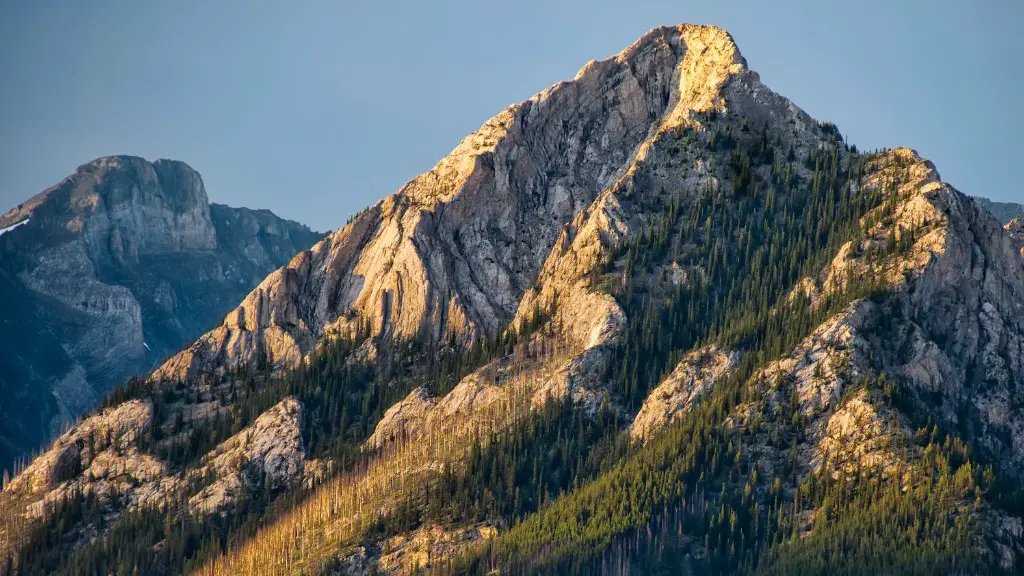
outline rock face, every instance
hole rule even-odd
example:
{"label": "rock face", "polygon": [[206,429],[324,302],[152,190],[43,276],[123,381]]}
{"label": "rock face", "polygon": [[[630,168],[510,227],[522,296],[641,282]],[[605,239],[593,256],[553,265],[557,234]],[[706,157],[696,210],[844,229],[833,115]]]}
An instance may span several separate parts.
{"label": "rock face", "polygon": [[[807,423],[808,440],[801,452],[809,469],[828,469],[838,474],[867,469],[878,470],[885,476],[902,469],[917,456],[906,447],[915,430],[911,422],[939,422],[948,429],[962,430],[976,457],[1016,483],[1024,476],[1023,414],[1018,401],[1024,376],[1024,263],[1013,223],[1004,229],[986,209],[940,180],[934,166],[908,149],[896,149],[878,160],[896,169],[892,216],[876,219],[859,244],[847,243],[815,283],[821,294],[841,289],[844,282],[870,272],[880,274],[889,291],[887,300],[859,300],[825,322],[787,357],[770,364],[759,373],[760,385],[773,391],[775,407],[794,400]],[[1016,527],[1021,519],[1003,512],[984,509],[984,544],[1005,571],[1019,570],[1018,559],[1024,544]],[[908,248],[882,260],[868,264],[863,254],[901,236],[914,241]],[[880,391],[859,384],[866,378],[883,378],[901,397],[902,414],[880,398]],[[885,183],[884,168],[876,183]]]}
{"label": "rock face", "polygon": [[987,210],[1000,222],[1006,224],[1014,219],[1024,217],[1024,204],[1017,203],[995,202],[985,198],[975,197],[975,199],[981,206]]}
{"label": "rock face", "polygon": [[381,550],[368,550],[364,545],[344,554],[319,572],[328,576],[363,576],[371,574],[394,576],[404,576],[440,566],[457,558],[467,547],[490,540],[497,536],[498,530],[495,526],[482,524],[462,527],[447,527],[435,526],[423,527],[409,534],[396,536],[387,540]]}
{"label": "rock face", "polygon": [[630,431],[633,438],[644,438],[656,429],[682,417],[700,398],[709,392],[717,380],[726,374],[737,362],[737,353],[712,347],[691,352],[675,367],[672,373],[651,392],[634,420]]}
{"label": "rock face", "polygon": [[[306,463],[304,444],[299,430],[303,408],[295,398],[287,397],[261,415],[251,424],[213,449],[196,465],[183,470],[172,470],[167,463],[140,447],[140,441],[155,425],[153,404],[147,401],[131,400],[88,417],[56,440],[53,445],[7,485],[0,496],[0,513],[19,514],[30,520],[43,520],[63,503],[81,495],[92,499],[103,513],[105,520],[115,519],[126,511],[153,508],[205,518],[215,514],[223,514],[240,499],[253,492],[272,493],[292,486],[302,480]],[[98,522],[86,522],[73,528],[73,533],[86,539],[100,535],[103,529]],[[12,539],[0,539],[0,553],[5,553]],[[178,501],[187,503],[179,512],[171,509]]]}
{"label": "rock face", "polygon": [[57,501],[68,492],[88,485],[90,490],[110,493],[110,483],[126,477],[152,479],[163,473],[163,466],[153,459],[139,456],[133,445],[136,438],[146,432],[152,417],[152,405],[134,400],[106,410],[83,421],[56,440],[51,449],[38,458],[8,485],[9,490],[30,494],[44,494],[47,501]]}
{"label": "rock face", "polygon": [[989,214],[947,185],[924,186],[917,202],[909,204],[902,217],[939,223],[934,231],[918,242],[922,261],[928,262],[919,277],[910,281],[906,295],[890,320],[889,341],[900,345],[879,351],[888,369],[913,383],[921,395],[937,394],[944,398],[943,408],[937,411],[945,421],[973,430],[984,453],[1019,478],[1024,472],[1024,413],[1016,400],[1024,375],[1024,261],[1020,257],[1020,247]]}
{"label": "rock face", "polygon": [[501,331],[517,313],[523,295],[531,288],[565,226],[623,174],[646,140],[671,111],[714,106],[717,86],[742,59],[727,34],[717,28],[656,29],[614,58],[586,65],[572,81],[560,83],[500,113],[470,135],[430,171],[414,179],[263,281],[219,327],[158,369],[157,378],[189,378],[208,370],[254,359],[259,349],[279,364],[293,363],[326,335],[362,325],[393,338],[455,339],[465,342]]}
{"label": "rock face", "polygon": [[[655,29],[613,58],[585,65],[574,79],[554,86],[492,118],[434,167],[271,275],[218,327],[154,372],[154,378],[191,380],[202,374],[265,357],[282,366],[293,365],[327,335],[367,326],[374,335],[392,338],[469,341],[528,320],[537,310],[550,310],[562,347],[557,355],[509,370],[507,361],[497,362],[466,378],[443,399],[429,399],[419,389],[385,415],[369,444],[417,435],[457,417],[462,423],[512,400],[509,387],[494,386],[494,381],[529,381],[526,392],[539,404],[545,397],[570,397],[594,411],[608,399],[598,382],[605,350],[621,331],[626,317],[613,297],[594,286],[591,279],[625,238],[643,229],[654,206],[639,203],[631,195],[656,180],[696,195],[705,185],[721,186],[712,151],[696,149],[680,156],[677,139],[684,129],[709,132],[726,122],[723,112],[750,117],[751,125],[764,125],[798,155],[828,144],[820,125],[789,101],[767,89],[745,63],[730,35],[717,27],[685,26]],[[673,282],[680,283],[688,274],[676,269]]]}
{"label": "rock face", "polygon": [[289,397],[258,417],[253,424],[223,443],[207,455],[195,476],[211,474],[216,480],[189,499],[189,509],[196,513],[207,513],[222,510],[242,496],[245,489],[277,490],[286,486],[304,473],[305,453],[299,429],[302,417],[302,405],[293,398]]}
{"label": "rock face", "polygon": [[[7,513],[22,514],[27,520],[44,520],[66,502],[80,496],[90,499],[103,509],[113,512],[112,518],[124,510],[134,510],[142,506],[162,506],[184,483],[169,476],[167,464],[152,455],[139,450],[138,439],[149,432],[152,425],[153,407],[149,402],[131,401],[103,411],[84,420],[55,441],[49,451],[34,460],[31,465],[5,487],[0,507]],[[97,523],[87,522],[74,527],[72,532],[76,537],[91,538],[99,534]],[[0,538],[0,552],[5,552],[20,534],[11,534],[6,538]]]}
{"label": "rock face", "polygon": [[915,242],[905,251],[887,261],[882,271],[895,296],[886,303],[859,302],[846,313],[830,319],[789,365],[778,368],[797,379],[799,399],[808,413],[826,411],[837,402],[853,378],[868,373],[884,374],[907,387],[924,408],[952,427],[969,430],[980,454],[1017,478],[1024,474],[1024,439],[1015,431],[1024,428],[1024,416],[1015,400],[1024,372],[1024,264],[1010,226],[1006,230],[985,208],[941,181],[933,165],[907,149],[891,151],[885,161],[898,168],[894,215],[877,223],[858,247],[844,246],[823,276],[825,290],[866,272],[863,252],[905,234]]}
{"label": "rock face", "polygon": [[[716,27],[684,26],[655,29],[614,58],[586,65],[572,81],[557,85],[493,118],[440,163],[265,280],[223,324],[157,370],[154,377],[187,380],[265,355],[282,367],[295,363],[327,335],[362,326],[383,341],[409,339],[466,341],[530,323],[539,314],[549,317],[542,329],[510,355],[490,362],[462,379],[451,391],[437,398],[421,387],[387,410],[364,447],[373,451],[394,443],[395,451],[382,450],[377,474],[355,474],[343,484],[325,486],[315,502],[294,513],[311,517],[332,491],[370,492],[378,483],[388,481],[390,501],[378,504],[385,509],[406,498],[423,471],[445,466],[444,456],[477,435],[505,429],[549,398],[567,398],[590,415],[603,408],[623,413],[604,383],[607,355],[627,324],[625,312],[603,283],[611,279],[625,284],[618,251],[626,241],[648,232],[652,217],[677,204],[695,203],[705,190],[734,193],[709,134],[728,131],[741,117],[798,158],[837,147],[827,130],[790,102],[769,90],[746,64],[729,35]],[[640,437],[683,415],[737,359],[734,353],[717,349],[694,357],[666,382],[659,398],[649,400],[634,429]],[[247,558],[266,557],[262,543],[289,549],[329,549],[340,541],[319,541],[318,533],[341,539],[335,527],[352,521],[343,505],[301,529],[285,525],[271,526],[261,540],[240,549],[217,568],[226,573],[245,569]],[[644,288],[661,297],[708,274],[700,266],[682,268],[666,261],[658,273],[641,279]],[[263,570],[283,572],[313,559],[275,557]],[[368,562],[366,552],[346,559],[352,571]],[[566,163],[554,151],[576,161]]]}
{"label": "rock face", "polygon": [[[891,216],[878,218],[859,243],[847,242],[817,279],[810,279],[812,291],[820,295],[838,292],[851,279],[879,274],[893,296],[883,303],[862,299],[823,323],[789,355],[765,367],[758,376],[769,389],[783,381],[799,403],[801,413],[810,419],[821,418],[814,433],[822,435],[818,451],[833,452],[840,446],[876,464],[887,459],[878,452],[868,455],[868,436],[898,437],[904,425],[859,395],[842,402],[853,384],[867,375],[883,375],[906,389],[919,412],[929,412],[938,420],[958,429],[967,429],[986,461],[991,461],[1013,476],[1024,474],[1024,443],[1015,431],[1024,428],[1024,415],[1017,406],[1020,384],[1024,379],[1024,264],[1011,225],[1005,229],[981,205],[941,181],[933,165],[908,149],[896,149],[881,156],[875,163],[880,168],[866,184],[882,186],[897,182],[890,190],[894,207]],[[908,248],[880,261],[869,261],[865,254],[901,237],[913,239]]]}
{"label": "rock face", "polygon": [[58,433],[114,386],[133,374],[146,374],[155,364],[212,326],[266,274],[315,241],[317,236],[302,225],[280,219],[270,213],[209,204],[200,174],[181,162],[160,160],[151,163],[133,156],[105,157],[80,167],[73,175],[0,217],[0,260],[0,292],[6,302],[0,348],[0,468],[9,468],[13,459]]}

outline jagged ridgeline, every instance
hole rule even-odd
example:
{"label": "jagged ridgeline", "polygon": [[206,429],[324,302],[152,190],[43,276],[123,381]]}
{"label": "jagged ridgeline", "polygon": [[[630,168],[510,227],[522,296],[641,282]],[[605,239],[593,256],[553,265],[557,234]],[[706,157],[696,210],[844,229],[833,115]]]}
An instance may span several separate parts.
{"label": "jagged ridgeline", "polygon": [[1022,565],[1020,479],[1024,468],[1014,431],[1022,421],[1013,400],[1022,375],[1024,265],[1019,242],[972,200],[943,183],[932,165],[907,149],[860,153],[830,124],[817,122],[760,83],[724,31],[685,25],[654,30],[620,54],[501,113],[426,173],[266,279],[224,323],[145,380],[128,383],[7,486],[0,501],[5,571],[13,573],[376,574],[900,573],[1011,572]]}

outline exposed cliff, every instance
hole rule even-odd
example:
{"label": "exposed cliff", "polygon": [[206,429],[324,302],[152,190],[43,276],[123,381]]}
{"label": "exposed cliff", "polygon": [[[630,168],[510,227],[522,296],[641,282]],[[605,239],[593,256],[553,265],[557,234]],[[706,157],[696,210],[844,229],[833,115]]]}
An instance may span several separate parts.
{"label": "exposed cliff", "polygon": [[737,353],[712,348],[696,350],[689,354],[673,369],[672,373],[655,388],[645,400],[643,406],[636,416],[631,427],[631,435],[637,438],[643,438],[675,420],[681,419],[702,397],[710,392],[716,381],[736,365]]}
{"label": "exposed cliff", "polygon": [[[542,229],[553,219],[560,230],[531,271],[533,279],[522,292],[508,292],[501,282],[493,284],[491,292],[519,302],[513,314],[505,316],[503,326],[525,327],[539,314],[550,319],[512,354],[489,363],[462,379],[451,391],[438,398],[419,387],[385,413],[366,445],[372,449],[394,444],[370,470],[354,472],[323,488],[295,516],[323,515],[301,528],[288,521],[270,527],[247,547],[239,548],[215,566],[222,573],[257,569],[252,558],[265,558],[269,543],[305,550],[298,559],[276,555],[259,569],[286,572],[330,555],[330,550],[352,536],[351,527],[365,517],[356,510],[383,510],[384,515],[406,499],[416,499],[423,475],[435,467],[461,469],[460,461],[473,438],[512,429],[548,400],[567,399],[592,416],[607,410],[630,416],[606,384],[607,359],[627,328],[627,316],[619,300],[606,289],[631,280],[622,247],[652,233],[654,216],[674,212],[680,218],[706,194],[740,194],[714,140],[732,132],[741,118],[751,127],[744,139],[770,141],[799,158],[837,147],[832,134],[785,99],[769,91],[746,66],[728,33],[712,27],[683,26],[654,30],[615,58],[585,66],[573,82],[587,86],[592,75],[628,64],[631,70],[647,70],[647,59],[665,49],[673,56],[660,60],[662,71],[636,79],[646,88],[654,79],[670,77],[661,114],[647,119],[642,137],[606,178],[592,180],[591,201],[569,218],[541,218],[534,223]],[[189,379],[206,371],[255,357],[252,346],[263,341],[288,342],[286,348],[265,348],[281,366],[295,362],[318,341],[315,331],[302,330],[294,342],[276,336],[283,325],[306,327],[301,311],[302,279],[310,262],[323,262],[317,253],[327,241],[292,262],[296,276],[272,276],[235,312],[238,316],[159,369],[157,376]],[[650,262],[654,269],[635,270],[635,280],[661,298],[708,275],[698,248],[681,243],[671,249],[680,261]],[[636,429],[653,432],[690,406],[736,358],[727,356],[706,383],[686,385],[683,374],[668,381],[661,397],[671,398],[671,406],[646,405]],[[379,335],[412,339],[419,332],[394,329],[392,314],[353,306],[342,316],[342,323],[361,321]],[[383,261],[375,246],[361,241],[350,244],[346,265],[359,258]],[[366,237],[359,219],[338,234],[345,238]],[[352,270],[362,291],[380,285]],[[566,133],[553,132],[545,148],[561,146]],[[393,197],[374,208],[387,220]],[[336,526],[325,541],[314,538],[327,524]],[[310,270],[338,269],[334,263],[311,265]],[[561,83],[540,96],[568,89]],[[428,327],[444,329],[451,324],[428,323]],[[480,205],[481,214],[494,209]]]}
{"label": "exposed cliff", "polygon": [[[1024,335],[1024,267],[1009,225],[1006,232],[981,205],[941,181],[933,165],[906,148],[879,154],[861,185],[884,191],[887,199],[861,221],[862,237],[844,244],[826,268],[804,280],[790,294],[799,292],[812,307],[868,278],[874,278],[871,297],[855,299],[841,311],[828,317],[791,351],[756,371],[748,384],[760,392],[736,408],[728,425],[755,435],[748,449],[759,471],[770,476],[793,465],[797,479],[818,473],[833,477],[874,472],[886,477],[909,472],[925,457],[913,439],[922,425],[935,422],[949,430],[963,430],[979,461],[992,466],[1016,484],[1024,471],[1019,431],[1024,423],[1017,401],[1023,380],[1021,339]],[[645,436],[670,422],[664,413],[682,421],[697,399],[706,396],[735,362],[716,350],[699,349],[685,357],[666,380],[651,392],[634,422],[632,433]],[[975,543],[1004,570],[1014,570],[1024,549],[1019,517],[988,508],[978,511],[982,533]],[[789,455],[771,442],[788,426],[776,419],[792,407],[800,431]],[[801,531],[813,531],[811,520],[796,524]]]}
{"label": "exposed cliff", "polygon": [[975,199],[999,221],[1005,225],[1014,219],[1024,217],[1024,204],[1009,202],[998,202],[992,201],[986,198],[976,197]]}
{"label": "exposed cliff", "polygon": [[[155,376],[182,378],[250,359],[262,348],[274,361],[287,365],[308,352],[325,334],[350,330],[360,323],[394,338],[454,339],[466,342],[500,332],[515,315],[524,293],[531,288],[563,228],[625,170],[641,145],[669,110],[694,105],[710,106],[715,79],[697,76],[673,92],[682,70],[676,70],[684,47],[678,31],[659,28],[614,58],[586,65],[573,80],[556,85],[490,119],[480,130],[470,135],[430,171],[413,180],[265,280],[219,328],[199,340],[192,348],[167,362]],[[703,43],[722,40],[699,39],[699,53],[709,50]],[[691,58],[690,66],[701,69],[700,59]],[[680,105],[682,89],[691,101]],[[692,37],[713,33],[693,31]]]}
{"label": "exposed cliff", "polygon": [[227,310],[268,273],[318,238],[304,226],[278,218],[269,212],[210,205],[200,175],[182,162],[115,156],[84,164],[71,176],[0,217],[0,227],[8,230],[0,238],[0,286],[5,302],[0,370],[0,468],[9,468],[13,460],[61,431],[115,385],[134,375],[145,375],[152,367],[222,319]]}
{"label": "exposed cliff", "polygon": [[[871,198],[868,213],[816,273],[786,289],[788,304],[819,311],[851,297],[849,304],[814,327],[807,337],[777,360],[759,367],[749,380],[758,400],[741,404],[723,425],[756,438],[736,459],[770,479],[788,469],[795,473],[785,481],[794,491],[815,474],[930,473],[919,468],[928,451],[913,442],[915,422],[942,421],[952,429],[965,425],[982,461],[1017,475],[1014,404],[999,400],[1015,394],[1019,384],[1022,266],[1010,237],[987,212],[940,180],[933,166],[910,150],[899,149],[870,156],[859,179],[841,193]],[[767,91],[736,59],[708,57],[705,63],[719,63],[719,115],[688,117],[689,106],[671,109],[592,204],[567,223],[517,310],[524,320],[537,310],[547,310],[553,331],[537,337],[562,342],[557,354],[530,355],[539,347],[534,338],[514,355],[487,365],[439,399],[419,388],[385,413],[368,444],[374,448],[394,441],[405,449],[382,457],[381,473],[346,478],[345,487],[384,482],[380,474],[418,472],[407,483],[394,476],[389,481],[391,499],[362,501],[386,509],[414,494],[424,469],[459,465],[460,452],[448,449],[464,429],[500,430],[513,427],[519,410],[533,405],[538,391],[591,407],[595,389],[599,404],[617,400],[603,389],[605,371],[584,366],[601,366],[604,352],[621,338],[628,319],[622,300],[608,295],[609,281],[643,291],[647,302],[670,297],[679,286],[698,285],[715,275],[713,263],[685,255],[702,247],[670,242],[669,256],[634,268],[620,248],[658,234],[658,215],[680,209],[684,220],[708,195],[735,199],[779,171],[777,166],[751,169],[755,185],[718,166],[722,152],[698,134],[728,134],[730,125],[764,126],[764,140],[805,164],[790,164],[797,181],[815,187],[813,152],[838,150],[828,131],[781,98]],[[693,350],[648,397],[633,422],[633,435],[656,436],[660,428],[678,422],[730,372],[740,354]],[[321,521],[275,525],[213,567],[222,573],[254,568],[251,558],[266,558],[277,547],[306,550],[302,558],[320,558],[330,546],[308,540],[320,531]],[[1020,519],[986,507],[978,511],[980,556],[1012,570],[1022,549]],[[902,394],[898,408],[864,379],[890,377]],[[358,515],[340,503],[322,522],[351,522]],[[305,560],[281,559],[260,567],[284,573],[297,569]],[[810,507],[793,520],[799,533],[808,531],[815,510]],[[779,435],[794,434],[797,440],[791,453],[774,445]],[[684,30],[681,36],[695,45],[699,40]],[[324,503],[319,502],[297,514],[310,514]],[[720,231],[709,220],[708,239]],[[940,393],[933,386],[941,381],[949,389]],[[360,551],[363,561],[383,563]],[[700,558],[697,545],[686,557]],[[585,516],[561,521],[586,523]],[[874,301],[884,292],[890,300]]]}

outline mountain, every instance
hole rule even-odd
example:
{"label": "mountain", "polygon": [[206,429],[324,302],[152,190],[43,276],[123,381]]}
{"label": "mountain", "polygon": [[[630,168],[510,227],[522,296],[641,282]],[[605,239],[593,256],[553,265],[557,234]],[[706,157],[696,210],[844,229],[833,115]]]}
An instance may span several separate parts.
{"label": "mountain", "polygon": [[302,225],[279,218],[269,212],[209,204],[200,174],[181,162],[120,156],[101,158],[79,167],[73,175],[0,216],[0,288],[5,308],[0,355],[0,468],[9,469],[13,460],[57,435],[116,385],[133,375],[146,375],[154,366],[221,320],[226,312],[270,271],[286,263],[295,252],[313,244],[320,237]]}
{"label": "mountain", "polygon": [[980,204],[1002,223],[1007,224],[1015,219],[1024,217],[1024,204],[1012,203],[995,202],[985,198],[976,197],[975,200]]}
{"label": "mountain", "polygon": [[1024,436],[1024,259],[1019,221],[1004,226],[985,207],[941,180],[936,167],[909,148],[862,152],[847,144],[836,126],[815,120],[761,83],[725,30],[686,24],[654,29],[615,57],[586,64],[575,76],[499,113],[436,165],[269,275],[215,328],[155,369],[149,381],[128,383],[6,485],[0,497],[0,565],[13,573],[297,574],[980,573],[1019,571],[1024,561]]}

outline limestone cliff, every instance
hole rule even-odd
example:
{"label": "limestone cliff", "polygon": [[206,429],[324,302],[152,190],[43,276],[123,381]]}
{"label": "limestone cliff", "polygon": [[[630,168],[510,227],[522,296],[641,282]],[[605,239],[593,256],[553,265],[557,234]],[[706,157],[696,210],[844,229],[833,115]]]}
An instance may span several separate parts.
{"label": "limestone cliff", "polygon": [[1014,219],[1024,217],[1024,204],[1012,202],[998,202],[992,201],[986,198],[976,197],[975,199],[999,221],[1005,225]]}
{"label": "limestone cliff", "polygon": [[[191,380],[205,372],[256,358],[259,349],[285,367],[307,354],[326,333],[361,323],[380,337],[454,340],[526,325],[539,313],[550,319],[510,355],[490,362],[462,379],[451,391],[437,398],[420,387],[386,411],[364,448],[383,451],[373,467],[331,482],[294,513],[304,517],[322,509],[331,494],[375,495],[359,506],[387,511],[413,494],[429,470],[451,466],[458,470],[463,451],[473,438],[511,428],[548,399],[567,398],[590,415],[603,409],[629,416],[605,386],[607,357],[628,322],[618,300],[607,292],[607,281],[624,282],[622,245],[650,231],[652,218],[674,204],[687,206],[709,190],[726,195],[736,193],[714,145],[716,135],[727,132],[742,119],[800,159],[818,150],[837,148],[831,133],[786,99],[768,90],[747,66],[728,33],[714,27],[684,26],[656,29],[614,58],[585,66],[572,82],[559,84],[511,110],[515,118],[524,107],[537,108],[566,91],[596,86],[608,92],[608,83],[597,81],[628,66],[641,88],[631,100],[615,99],[618,106],[640,108],[631,102],[655,85],[665,90],[658,115],[647,114],[632,147],[613,156],[619,162],[582,190],[588,201],[569,212],[551,211],[531,221],[539,241],[519,248],[527,282],[505,284],[486,267],[470,267],[467,278],[492,278],[489,294],[516,305],[507,308],[490,306],[455,289],[460,312],[426,321],[430,307],[398,296],[405,309],[360,304],[383,285],[418,286],[429,280],[447,286],[451,277],[442,266],[428,273],[384,275],[377,271],[396,264],[398,251],[421,263],[417,248],[444,245],[431,236],[418,237],[406,247],[386,229],[403,229],[397,207],[411,203],[405,196],[465,152],[467,142],[493,130],[494,119],[427,175],[420,177],[269,278],[221,326],[157,370],[156,378]],[[216,567],[224,573],[252,570],[257,548],[270,542],[306,550],[309,557],[278,557],[260,569],[285,573],[339,545],[360,516],[347,499],[301,531],[288,524],[272,525],[251,546],[238,549]],[[661,395],[669,405],[647,404],[635,428],[640,436],[683,414],[735,360],[736,354],[723,352],[711,374],[691,383],[683,368],[666,383]],[[485,203],[456,221],[468,226],[480,214],[490,214],[505,179],[492,184],[489,171],[481,169],[448,201]],[[684,269],[666,261],[658,274],[642,277],[643,287],[662,297],[706,274],[700,264]],[[545,149],[575,145],[576,125],[568,121],[564,130],[527,144]],[[517,212],[525,200],[520,195],[500,198],[500,205]],[[519,132],[509,129],[494,149],[520,142]],[[430,249],[422,259],[448,263],[447,252]],[[328,525],[334,526],[326,541],[310,539]],[[597,123],[624,113],[611,106]],[[431,294],[429,285],[400,293]],[[504,220],[488,230],[499,239]],[[589,144],[598,158],[604,158],[600,144]],[[575,99],[560,102],[571,110],[580,104]],[[442,211],[446,196],[438,194],[439,204],[428,204]],[[444,235],[440,226],[421,230]],[[383,253],[379,243],[385,238],[390,249]],[[514,189],[514,171],[505,177]],[[468,265],[477,266],[473,256],[464,257]],[[663,67],[640,76],[656,63]],[[678,245],[680,255],[692,248]]]}
{"label": "limestone cliff", "polygon": [[0,351],[0,468],[9,468],[12,461],[61,431],[117,384],[134,375],[144,375],[158,363],[219,321],[227,310],[270,271],[287,262],[291,255],[313,243],[317,236],[302,225],[280,219],[269,212],[210,205],[200,175],[182,162],[113,156],[83,165],[71,176],[0,217],[0,293],[4,294],[5,310]]}
{"label": "limestone cliff", "polygon": [[642,438],[680,418],[702,397],[710,392],[716,381],[727,373],[736,364],[738,354],[712,347],[695,351],[689,354],[673,369],[672,373],[651,392],[633,421],[630,432],[635,438]]}
{"label": "limestone cliff", "polygon": [[222,325],[155,372],[159,378],[189,378],[218,367],[253,359],[260,348],[277,363],[288,365],[310,351],[327,333],[347,331],[360,324],[393,338],[455,339],[464,343],[499,332],[511,321],[563,231],[563,227],[614,183],[671,111],[685,116],[687,110],[713,108],[718,97],[717,87],[742,60],[735,49],[719,52],[733,43],[722,30],[696,27],[656,29],[615,57],[586,65],[572,80],[558,84],[500,113],[466,138],[430,171],[416,178],[262,282]]}

